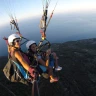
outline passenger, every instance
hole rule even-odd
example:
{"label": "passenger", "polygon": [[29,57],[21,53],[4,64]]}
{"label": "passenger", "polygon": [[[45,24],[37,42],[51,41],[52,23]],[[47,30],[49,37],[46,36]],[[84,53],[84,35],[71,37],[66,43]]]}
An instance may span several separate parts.
{"label": "passenger", "polygon": [[13,60],[16,60],[17,63],[22,65],[25,70],[28,71],[32,78],[33,76],[34,78],[34,72],[35,70],[31,67],[29,65],[26,61],[26,59],[25,61],[22,54],[23,52],[21,50],[20,45],[21,39],[20,41],[20,36],[17,34],[11,34],[8,38],[8,52],[9,52],[11,57],[15,59]]}

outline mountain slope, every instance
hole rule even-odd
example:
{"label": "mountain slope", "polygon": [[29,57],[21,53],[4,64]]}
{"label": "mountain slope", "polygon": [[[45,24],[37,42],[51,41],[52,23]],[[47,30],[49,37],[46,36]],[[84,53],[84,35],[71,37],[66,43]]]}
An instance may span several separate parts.
{"label": "mountain slope", "polygon": [[[59,76],[59,82],[50,84],[49,81],[49,79],[44,79],[42,76],[39,83],[39,87],[41,96],[96,96],[96,39],[94,38],[95,39],[90,39],[74,41],[66,42],[64,43],[52,44],[52,49],[58,54],[59,60],[59,65],[63,67],[62,71],[54,73],[58,76]],[[1,57],[0,60],[0,78],[0,82],[13,92],[17,95],[15,96],[30,96],[31,92],[31,84],[29,87],[25,85],[18,83],[10,83],[4,76],[3,71],[2,73],[2,68],[3,68],[5,63],[7,62],[7,58],[5,57]],[[6,96],[6,94],[10,94],[9,93],[13,96],[10,92],[6,91],[6,89],[2,88],[4,87],[0,85],[0,96]]]}

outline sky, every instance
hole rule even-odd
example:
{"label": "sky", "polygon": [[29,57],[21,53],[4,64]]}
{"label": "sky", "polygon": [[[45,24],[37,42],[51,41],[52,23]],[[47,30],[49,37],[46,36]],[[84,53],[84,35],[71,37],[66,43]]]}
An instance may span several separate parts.
{"label": "sky", "polygon": [[[54,43],[55,42],[64,42],[72,40],[77,40],[91,38],[96,38],[96,0],[51,0],[48,10],[48,19],[57,1],[58,1],[57,5],[54,12],[53,16],[49,25],[48,24],[47,33],[47,39],[51,41],[50,42]],[[6,42],[2,39],[5,35],[6,37],[15,32],[16,32],[16,30],[12,30],[11,32],[10,25],[10,15],[16,16],[19,26],[20,30],[24,37],[38,41],[40,40],[40,30],[39,25],[41,17],[43,13],[43,10],[42,1],[46,1],[44,0],[1,0],[0,3],[0,56],[2,55],[6,55],[7,51],[7,48],[5,43]],[[2,50],[3,48],[3,52]]]}
{"label": "sky", "polygon": [[[4,25],[7,21],[8,23],[10,19],[9,16],[10,14],[14,15],[19,19],[17,20],[27,19],[25,18],[30,18],[34,17],[33,18],[37,16],[40,16],[42,13],[42,1],[47,1],[45,0],[1,0],[0,3],[0,26]],[[69,13],[81,11],[92,11],[96,10],[96,0],[55,0],[51,0],[51,2],[49,6],[49,13],[53,10],[56,3],[58,1],[58,3],[56,7],[55,14],[62,13]]]}

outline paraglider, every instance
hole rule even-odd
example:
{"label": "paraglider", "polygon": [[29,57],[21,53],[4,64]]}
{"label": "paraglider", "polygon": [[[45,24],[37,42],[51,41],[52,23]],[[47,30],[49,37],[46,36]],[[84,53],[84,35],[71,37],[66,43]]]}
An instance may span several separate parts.
{"label": "paraglider", "polygon": [[[48,21],[47,23],[48,8],[51,1],[52,0],[42,0],[43,10],[43,14],[41,18],[39,28],[40,26],[41,40],[37,46],[37,54],[40,54],[45,46],[49,47],[47,48],[50,49],[51,45],[51,43],[47,40],[46,35],[46,31],[52,17],[57,4],[56,2],[56,4],[53,11],[52,12]],[[34,72],[34,78],[31,79],[32,87],[32,96],[40,96],[38,86],[38,82],[37,81],[38,79],[37,78],[39,77],[39,73],[37,72],[38,71]],[[10,20],[11,30],[17,29],[15,30],[19,31],[15,34],[19,35],[20,39],[19,37],[20,40],[25,39],[27,40],[21,44],[21,45],[30,40],[22,36],[20,31],[19,28],[18,23],[16,18],[15,16],[15,20],[12,15],[11,13],[11,22]],[[22,68],[19,70],[23,69],[21,66],[18,67],[17,63],[13,63],[17,66],[18,70],[20,67]],[[4,39],[7,41],[8,39],[5,37]],[[43,45],[43,41],[46,41],[45,45],[44,43]],[[31,72],[28,70],[26,70],[30,72],[29,73]],[[62,69],[61,67],[60,71]],[[25,72],[26,71],[22,72],[25,73]],[[8,41],[7,44],[8,46]],[[50,60],[49,58],[48,60]],[[38,61],[37,62],[38,64]]]}

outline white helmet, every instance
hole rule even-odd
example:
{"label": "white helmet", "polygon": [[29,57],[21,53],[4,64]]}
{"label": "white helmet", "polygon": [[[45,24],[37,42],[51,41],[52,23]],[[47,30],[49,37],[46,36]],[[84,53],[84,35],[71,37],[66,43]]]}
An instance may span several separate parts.
{"label": "white helmet", "polygon": [[30,45],[35,44],[33,43],[37,43],[35,41],[31,40],[26,43],[26,48],[29,49]]}
{"label": "white helmet", "polygon": [[18,38],[20,38],[20,36],[16,34],[11,34],[8,38],[8,44],[11,45],[12,45],[13,41]]}

